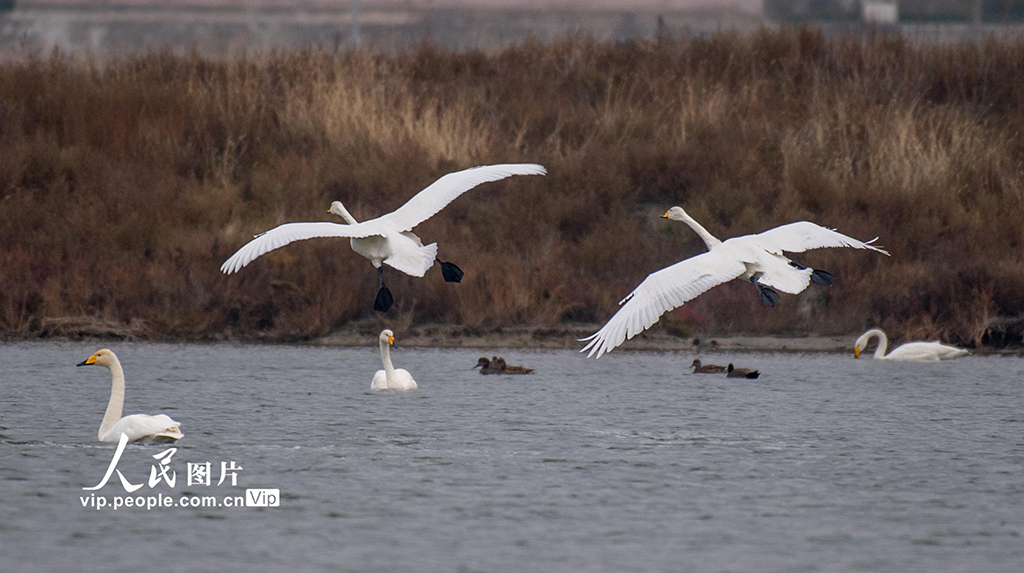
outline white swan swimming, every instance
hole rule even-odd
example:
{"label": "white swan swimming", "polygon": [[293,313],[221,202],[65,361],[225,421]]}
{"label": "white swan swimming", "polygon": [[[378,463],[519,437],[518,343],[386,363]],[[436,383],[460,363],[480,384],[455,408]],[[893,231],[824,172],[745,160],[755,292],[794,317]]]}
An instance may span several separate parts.
{"label": "white swan swimming", "polygon": [[412,390],[417,389],[418,385],[406,369],[395,369],[390,358],[390,347],[394,342],[394,336],[391,330],[386,329],[380,334],[379,339],[381,358],[384,369],[376,372],[371,383],[371,390]]}
{"label": "white swan swimming", "polygon": [[761,233],[731,238],[723,242],[713,236],[678,206],[668,210],[662,217],[686,223],[705,241],[708,251],[651,274],[632,292],[619,303],[622,307],[598,332],[580,341],[589,341],[581,352],[589,351],[588,357],[600,357],[654,324],[666,312],[682,305],[714,287],[734,279],[748,280],[756,286],[763,306],[774,306],[780,296],[770,286],[791,294],[799,294],[811,283],[829,285],[836,279],[825,271],[811,269],[793,262],[784,256],[784,252],[798,252],[827,247],[845,247],[868,249],[888,255],[887,251],[871,245],[877,238],[863,242],[807,221],[790,223]]}
{"label": "white swan swimming", "polygon": [[942,344],[938,341],[930,342],[912,342],[901,345],[893,350],[887,355],[888,341],[887,335],[881,329],[871,329],[859,337],[855,344],[854,352],[855,358],[858,358],[873,336],[879,338],[878,345],[872,358],[877,359],[900,361],[934,361],[954,359],[969,354],[968,350]]}
{"label": "white swan swimming", "polygon": [[220,271],[230,274],[238,271],[260,256],[295,241],[324,237],[350,238],[351,248],[372,263],[378,272],[379,288],[373,308],[384,313],[393,305],[393,298],[383,279],[382,263],[413,277],[422,277],[437,259],[440,264],[443,277],[447,282],[460,282],[464,272],[453,264],[441,261],[437,257],[437,243],[425,245],[410,229],[430,218],[463,193],[483,183],[495,181],[517,175],[546,175],[545,167],[535,164],[500,164],[476,167],[445,175],[420,192],[398,209],[383,216],[359,223],[344,207],[340,201],[332,202],[329,212],[341,216],[347,224],[327,222],[308,222],[284,224],[258,235],[223,263]]}
{"label": "white swan swimming", "polygon": [[122,366],[114,352],[108,349],[101,349],[76,366],[100,365],[107,367],[111,374],[112,384],[110,398],[97,436],[100,442],[118,442],[122,433],[128,436],[129,441],[166,442],[173,442],[183,437],[180,427],[180,423],[163,414],[154,416],[142,414],[138,414],[121,417],[125,390],[125,380]]}

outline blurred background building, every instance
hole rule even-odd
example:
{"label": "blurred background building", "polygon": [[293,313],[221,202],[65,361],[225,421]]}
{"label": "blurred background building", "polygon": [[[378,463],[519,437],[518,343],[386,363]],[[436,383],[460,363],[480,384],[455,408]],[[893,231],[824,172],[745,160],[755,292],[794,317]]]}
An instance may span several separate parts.
{"label": "blurred background building", "polygon": [[151,48],[195,49],[212,54],[321,44],[333,49],[354,44],[385,49],[428,40],[445,47],[489,47],[534,37],[545,40],[572,33],[619,40],[683,32],[702,34],[721,29],[752,30],[763,25],[805,24],[822,26],[827,32],[875,32],[880,26],[923,41],[958,41],[992,34],[1015,35],[1024,16],[1024,0],[255,0],[0,0],[0,50],[59,48],[101,54],[129,53]]}

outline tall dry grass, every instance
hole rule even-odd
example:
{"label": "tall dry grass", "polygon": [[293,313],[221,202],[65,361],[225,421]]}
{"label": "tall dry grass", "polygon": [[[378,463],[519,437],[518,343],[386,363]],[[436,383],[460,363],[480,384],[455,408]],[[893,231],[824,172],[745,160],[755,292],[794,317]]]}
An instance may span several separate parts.
{"label": "tall dry grass", "polygon": [[428,44],[403,53],[289,51],[221,61],[159,53],[99,64],[63,55],[25,57],[0,66],[0,331],[29,337],[84,316],[159,336],[196,338],[232,335],[284,339],[315,336],[371,315],[375,273],[341,241],[311,241],[278,250],[229,278],[217,266],[255,233],[286,221],[325,220],[328,203],[340,198],[359,219],[389,212],[443,173],[487,162],[540,162],[549,168],[548,178],[516,178],[472,191],[416,230],[468,273],[462,285],[445,284],[435,269],[422,280],[391,273],[389,283],[398,300],[394,315],[407,321],[488,325],[602,321],[647,273],[704,249],[690,229],[657,218],[669,206],[680,204],[721,238],[806,218],[863,239],[879,235],[893,257],[829,249],[798,257],[839,277],[837,285],[784,299],[777,309],[760,308],[751,285],[726,284],[675,312],[667,324],[717,332],[851,332],[876,324],[899,336],[943,337],[967,345],[1019,341],[1014,319],[1024,315],[1024,43],[916,47],[896,39],[827,39],[810,29],[620,43],[571,38],[549,44],[529,42],[490,53],[445,51]]}

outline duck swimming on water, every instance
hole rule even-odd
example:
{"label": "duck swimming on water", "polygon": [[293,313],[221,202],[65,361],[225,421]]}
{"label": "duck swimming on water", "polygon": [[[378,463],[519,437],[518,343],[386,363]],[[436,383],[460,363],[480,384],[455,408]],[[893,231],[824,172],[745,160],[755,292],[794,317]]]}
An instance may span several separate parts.
{"label": "duck swimming on water", "polygon": [[484,375],[495,374],[507,374],[512,375],[533,373],[533,369],[517,365],[508,365],[503,358],[494,356],[490,361],[485,357],[479,358],[477,365],[473,368],[481,368],[480,373]]}
{"label": "duck swimming on water", "polygon": [[477,364],[474,368],[481,368],[480,373],[481,375],[499,374],[501,371],[497,368],[496,359],[490,360],[485,357],[480,357]]}
{"label": "duck swimming on water", "polygon": [[532,368],[528,368],[518,365],[507,365],[503,357],[497,357],[498,368],[500,369],[500,373],[505,374],[528,374],[534,371]]}
{"label": "duck swimming on water", "polygon": [[699,359],[695,359],[691,365],[694,373],[716,373],[718,374],[727,372],[727,368],[722,366],[710,364],[703,365]]}
{"label": "duck swimming on water", "polygon": [[732,363],[729,363],[727,367],[727,378],[738,378],[755,379],[759,378],[760,373],[759,371],[745,368],[735,368]]}

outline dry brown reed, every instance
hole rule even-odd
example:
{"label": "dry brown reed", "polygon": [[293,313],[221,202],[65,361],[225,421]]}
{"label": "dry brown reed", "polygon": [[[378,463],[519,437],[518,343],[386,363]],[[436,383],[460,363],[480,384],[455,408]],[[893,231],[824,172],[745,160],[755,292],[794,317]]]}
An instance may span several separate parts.
{"label": "dry brown reed", "polygon": [[143,325],[154,336],[193,338],[229,336],[294,339],[316,336],[369,316],[376,282],[372,268],[340,242],[324,240],[292,245],[262,258],[233,277],[220,275],[218,265],[255,233],[287,221],[326,220],[329,201],[342,199],[358,219],[389,212],[444,172],[490,162],[540,162],[549,168],[548,178],[517,178],[475,190],[417,229],[467,272],[463,285],[445,284],[435,269],[424,280],[390,274],[399,322],[483,325],[601,322],[646,274],[704,249],[690,229],[657,218],[669,206],[680,204],[720,238],[753,232],[805,218],[861,238],[879,236],[893,257],[826,249],[797,258],[840,277],[831,289],[813,288],[773,309],[760,308],[751,285],[726,284],[673,313],[665,323],[674,331],[846,333],[877,325],[898,336],[937,337],[969,345],[1020,341],[1013,319],[1024,316],[1024,44],[991,42],[964,46],[914,46],[897,39],[827,39],[814,30],[788,30],[616,43],[574,37],[548,44],[530,41],[493,52],[450,52],[427,44],[401,53],[287,51],[222,61],[159,52],[100,64],[65,55],[29,56],[0,64],[0,329],[10,337],[46,334],[65,317],[94,317],[103,324]]}

